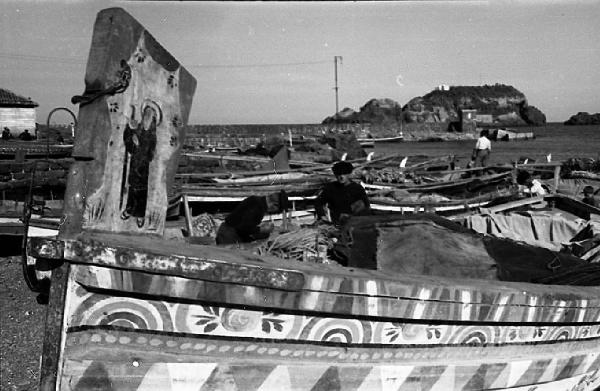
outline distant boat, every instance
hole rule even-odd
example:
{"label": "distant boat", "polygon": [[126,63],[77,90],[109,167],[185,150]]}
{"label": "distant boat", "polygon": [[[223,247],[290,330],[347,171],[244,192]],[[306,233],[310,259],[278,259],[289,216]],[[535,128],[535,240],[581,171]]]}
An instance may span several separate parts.
{"label": "distant boat", "polygon": [[524,140],[533,139],[536,137],[532,131],[519,131],[515,129],[507,128],[500,128],[491,131],[491,138],[496,141],[503,141],[520,140]]}
{"label": "distant boat", "polygon": [[400,133],[396,136],[388,137],[360,137],[356,139],[362,147],[365,148],[374,147],[375,143],[389,143],[402,142],[404,138],[402,133]]}

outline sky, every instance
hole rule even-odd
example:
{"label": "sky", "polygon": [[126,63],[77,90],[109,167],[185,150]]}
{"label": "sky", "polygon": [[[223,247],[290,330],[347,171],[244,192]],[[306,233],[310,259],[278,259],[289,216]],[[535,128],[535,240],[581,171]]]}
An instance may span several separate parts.
{"label": "sky", "polygon": [[45,123],[50,109],[64,106],[77,113],[77,107],[70,103],[70,97],[83,93],[85,69],[97,12],[104,8],[121,7],[141,23],[198,81],[189,120],[189,124],[283,124],[318,123],[335,112],[334,56],[342,57],[338,66],[339,108],[349,107],[357,110],[372,98],[390,98],[404,105],[412,98],[426,94],[440,84],[457,85],[509,84],[524,93],[529,103],[544,111],[549,122],[563,122],[578,111],[600,112],[600,1],[574,0],[334,2],[237,2],[64,0],[60,1],[0,0],[0,87],[38,102],[37,122]]}

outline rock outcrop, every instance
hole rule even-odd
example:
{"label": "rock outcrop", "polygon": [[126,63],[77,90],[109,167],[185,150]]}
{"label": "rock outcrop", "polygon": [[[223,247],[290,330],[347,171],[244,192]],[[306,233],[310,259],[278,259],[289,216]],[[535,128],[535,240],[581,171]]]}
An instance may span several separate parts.
{"label": "rock outcrop", "polygon": [[479,122],[510,126],[525,125],[543,125],[546,121],[545,116],[539,109],[528,105],[525,95],[512,86],[500,84],[495,85],[473,86],[453,86],[448,89],[432,91],[422,97],[418,97],[409,101],[403,110],[406,114],[406,118],[411,122],[435,122],[458,121],[460,109],[476,109],[479,116]]}
{"label": "rock outcrop", "polygon": [[423,96],[412,98],[402,109],[398,103],[390,99],[370,99],[357,113],[350,108],[346,108],[336,115],[326,118],[322,124],[341,123],[369,123],[373,124],[388,123],[396,123],[402,120],[407,123],[420,123],[453,122],[459,120],[459,113],[461,109],[476,109],[479,122],[504,126],[533,125],[542,125],[546,123],[546,117],[538,108],[529,105],[524,94],[511,86],[500,84],[479,86],[454,86],[441,90],[434,90]]}
{"label": "rock outcrop", "polygon": [[539,126],[546,124],[546,117],[544,113],[540,110],[534,106],[524,104],[520,106],[519,113],[528,125]]}
{"label": "rock outcrop", "polygon": [[402,114],[402,108],[400,104],[392,99],[385,98],[383,99],[371,99],[366,104],[361,107],[359,113],[349,108],[344,109],[335,115],[325,118],[322,122],[322,124],[331,124],[335,123],[339,124],[348,123],[374,123],[378,124],[399,122]]}
{"label": "rock outcrop", "polygon": [[586,112],[579,112],[575,115],[571,116],[568,120],[563,123],[566,125],[595,125],[600,124],[600,113],[590,114]]}

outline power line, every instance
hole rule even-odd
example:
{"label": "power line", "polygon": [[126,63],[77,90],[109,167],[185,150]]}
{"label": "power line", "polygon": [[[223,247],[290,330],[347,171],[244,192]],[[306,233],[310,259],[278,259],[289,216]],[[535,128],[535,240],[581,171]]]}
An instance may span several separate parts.
{"label": "power line", "polygon": [[328,61],[312,61],[308,62],[301,62],[279,63],[272,63],[254,64],[250,64],[224,65],[226,64],[220,65],[199,64],[197,65],[186,65],[186,68],[252,68],[269,67],[292,66],[306,65],[325,64],[330,62]]}
{"label": "power line", "polygon": [[85,64],[85,61],[73,58],[63,57],[40,56],[38,55],[27,55],[11,53],[0,53],[0,58],[6,58],[18,60],[47,63],[58,63],[81,64]]}
{"label": "power line", "polygon": [[[187,68],[257,68],[280,67],[290,66],[313,65],[330,63],[324,60],[322,61],[307,61],[299,62],[277,63],[236,64],[182,64]],[[84,64],[87,63],[83,60],[74,58],[50,56],[33,55],[29,55],[14,53],[0,53],[0,58],[6,58],[33,62],[48,63]]]}

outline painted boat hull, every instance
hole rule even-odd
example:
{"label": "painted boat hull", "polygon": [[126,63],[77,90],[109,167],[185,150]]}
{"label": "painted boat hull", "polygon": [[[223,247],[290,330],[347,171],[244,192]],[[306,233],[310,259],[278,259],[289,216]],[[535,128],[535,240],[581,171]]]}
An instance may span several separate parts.
{"label": "painted boat hull", "polygon": [[58,390],[75,389],[87,390],[106,383],[119,390],[159,390],[224,389],[227,385],[248,390],[313,389],[370,390],[482,390],[486,389],[593,390],[600,384],[600,287],[541,286],[534,284],[476,280],[459,280],[422,276],[388,276],[377,271],[353,270],[264,258],[207,246],[183,246],[179,244],[105,235],[92,235],[73,240],[34,239],[32,249],[37,257],[68,260],[58,274],[65,273],[66,285],[62,331],[65,346],[59,358]]}

